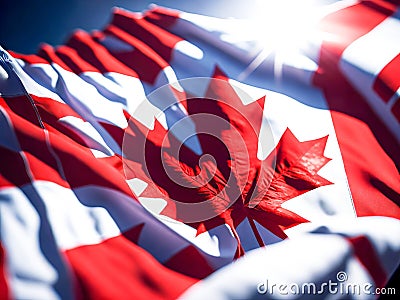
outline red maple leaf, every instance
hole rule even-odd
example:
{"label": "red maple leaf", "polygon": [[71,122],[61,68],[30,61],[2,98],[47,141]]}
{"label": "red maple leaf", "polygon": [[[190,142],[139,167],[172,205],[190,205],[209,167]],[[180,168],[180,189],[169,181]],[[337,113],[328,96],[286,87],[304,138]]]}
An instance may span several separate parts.
{"label": "red maple leaf", "polygon": [[[155,182],[162,180],[157,178],[153,179],[148,169],[157,170],[162,170],[162,162],[160,158],[162,147],[170,147],[167,136],[168,132],[155,117],[154,122],[154,128],[151,130],[131,116],[125,132],[123,140],[123,162],[125,177],[128,179],[138,178],[146,183],[147,187],[141,195],[143,197],[168,199],[168,193],[160,188]],[[165,175],[164,172],[158,172],[159,175]]]}
{"label": "red maple leaf", "polygon": [[[275,149],[263,162],[257,158],[258,137],[263,116],[264,98],[245,105],[236,93],[223,73],[218,68],[214,75],[215,80],[211,80],[205,98],[192,98],[185,101],[185,106],[196,127],[197,135],[203,151],[203,156],[193,153],[185,144],[181,145],[173,135],[157,126],[146,135],[136,122],[132,123],[130,137],[133,143],[144,142],[146,146],[144,158],[131,157],[137,166],[133,165],[133,170],[139,169],[136,176],[150,184],[144,193],[150,197],[161,197],[167,201],[167,205],[161,214],[180,220],[196,228],[198,234],[222,224],[227,224],[238,241],[238,257],[243,253],[239,236],[236,231],[238,225],[247,217],[260,246],[264,245],[262,239],[256,228],[254,220],[281,238],[286,238],[284,230],[307,220],[281,206],[284,202],[311,190],[331,183],[317,173],[330,159],[323,155],[328,136],[314,140],[300,142],[289,129],[285,131]],[[195,208],[192,204],[202,204],[201,210]],[[168,139],[167,145],[160,145],[163,139]],[[211,217],[202,217],[202,213]]]}
{"label": "red maple leaf", "polygon": [[253,182],[254,189],[246,194],[242,193],[235,199],[231,199],[230,195],[238,196],[237,187],[229,186],[225,178],[212,161],[206,161],[193,168],[165,154],[167,164],[196,191],[195,196],[190,200],[198,203],[208,201],[210,209],[214,209],[216,216],[210,219],[191,224],[198,229],[198,234],[225,223],[230,227],[234,235],[238,239],[239,245],[238,256],[244,251],[240,248],[240,239],[235,228],[247,217],[259,244],[263,246],[263,241],[254,224],[254,220],[282,239],[287,238],[283,230],[308,221],[295,213],[282,207],[284,202],[311,190],[332,183],[316,173],[331,160],[323,155],[328,136],[314,140],[302,142],[298,141],[291,131],[287,129],[273,152],[262,163],[262,167]]}
{"label": "red maple leaf", "polygon": [[307,220],[281,206],[285,202],[311,190],[323,186],[331,184],[331,182],[318,175],[318,171],[327,163],[331,160],[323,155],[328,136],[323,137],[315,140],[300,142],[288,128],[287,128],[273,152],[263,161],[254,192],[246,205],[250,210],[249,215],[249,219],[254,219],[279,237],[285,238],[286,236],[282,229],[289,228],[300,223],[306,222]]}

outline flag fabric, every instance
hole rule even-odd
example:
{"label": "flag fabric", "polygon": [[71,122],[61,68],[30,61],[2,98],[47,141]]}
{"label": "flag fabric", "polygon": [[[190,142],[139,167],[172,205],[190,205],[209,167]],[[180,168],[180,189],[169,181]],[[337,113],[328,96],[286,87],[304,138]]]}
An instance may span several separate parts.
{"label": "flag fabric", "polygon": [[375,1],[328,1],[311,12],[317,17],[305,36],[296,36],[301,15],[277,26],[288,26],[289,40],[272,24],[197,15],[155,6],[140,14],[115,7],[110,23],[101,31],[76,30],[64,44],[56,47],[44,44],[36,54],[21,54],[1,48],[0,67],[0,214],[0,298],[5,299],[203,299],[299,298],[304,297],[374,299],[385,293],[400,293],[399,289],[385,291],[385,286],[400,264],[400,75],[399,2]]}

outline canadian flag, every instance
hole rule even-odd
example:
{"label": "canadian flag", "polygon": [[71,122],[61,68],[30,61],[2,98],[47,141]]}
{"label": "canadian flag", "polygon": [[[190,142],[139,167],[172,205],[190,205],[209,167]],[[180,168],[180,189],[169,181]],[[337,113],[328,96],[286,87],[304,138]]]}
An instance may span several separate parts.
{"label": "canadian flag", "polygon": [[400,293],[389,281],[400,263],[400,196],[399,164],[400,80],[399,74],[400,40],[396,38],[400,28],[398,2],[375,1],[340,1],[311,8],[313,22],[298,35],[297,19],[308,15],[292,16],[291,27],[277,34],[284,25],[271,17],[266,23],[208,17],[154,6],[140,14],[115,7],[110,23],[102,30],[89,33],[78,29],[62,46],[42,45],[36,54],[21,54],[1,48],[0,65],[0,233],[0,296],[5,299],[177,299],[236,299],[300,297],[375,299],[380,295]]}

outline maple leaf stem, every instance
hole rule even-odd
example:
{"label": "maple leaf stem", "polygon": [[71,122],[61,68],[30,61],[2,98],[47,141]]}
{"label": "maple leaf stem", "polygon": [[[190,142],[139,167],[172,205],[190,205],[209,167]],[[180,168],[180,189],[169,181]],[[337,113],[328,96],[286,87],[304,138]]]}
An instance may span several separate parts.
{"label": "maple leaf stem", "polygon": [[241,244],[240,238],[235,228],[233,227],[231,227],[233,234],[237,241],[238,242],[238,246],[236,251],[235,258],[238,258],[244,255],[245,253],[245,252]]}
{"label": "maple leaf stem", "polygon": [[248,220],[250,224],[250,225],[255,236],[257,241],[258,242],[260,247],[264,247],[265,245],[259,232],[258,231],[253,219],[249,217],[248,216]]}

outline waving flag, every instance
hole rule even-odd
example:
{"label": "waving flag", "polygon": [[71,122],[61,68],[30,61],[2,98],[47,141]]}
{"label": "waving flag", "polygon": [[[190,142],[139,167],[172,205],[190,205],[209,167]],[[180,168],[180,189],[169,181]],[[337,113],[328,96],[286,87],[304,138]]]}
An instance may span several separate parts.
{"label": "waving flag", "polygon": [[265,17],[257,21],[213,18],[154,6],[144,13],[135,13],[115,7],[110,23],[101,31],[87,32],[78,29],[62,46],[42,45],[36,54],[21,54],[1,48],[0,65],[0,233],[0,294],[2,299],[196,299],[241,299],[315,296],[336,298],[373,299],[382,294],[399,294],[400,290],[386,285],[400,263],[400,127],[400,39],[399,2],[375,1],[341,1],[310,7],[305,10],[288,9],[290,22],[277,19],[272,6],[265,6]]}

